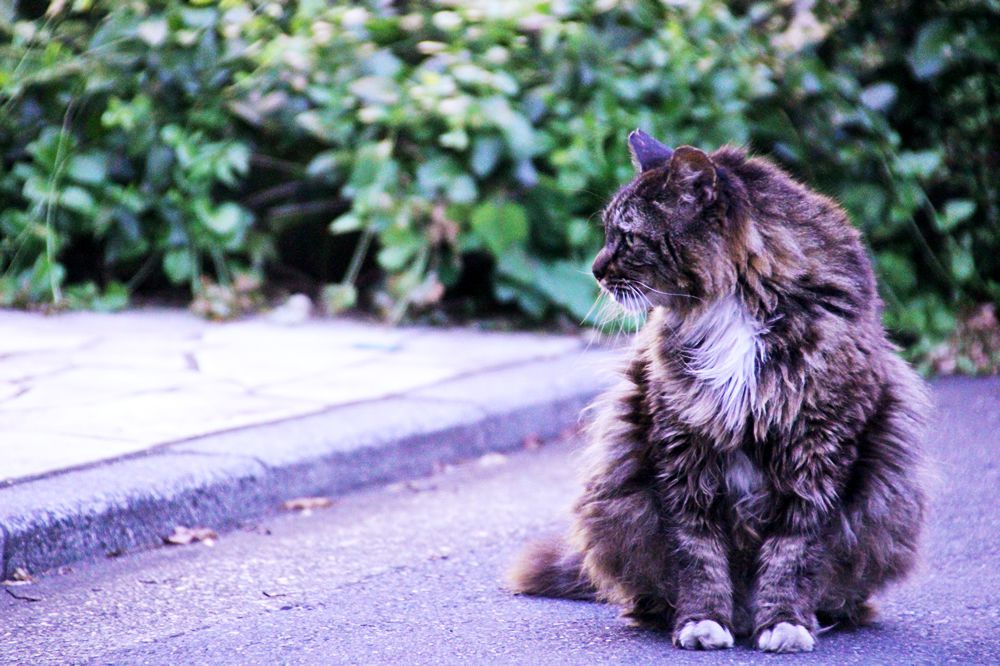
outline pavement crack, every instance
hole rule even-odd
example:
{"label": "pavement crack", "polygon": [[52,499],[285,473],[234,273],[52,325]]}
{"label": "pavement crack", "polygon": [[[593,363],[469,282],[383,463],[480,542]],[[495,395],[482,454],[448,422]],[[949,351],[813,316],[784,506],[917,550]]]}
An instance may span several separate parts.
{"label": "pavement crack", "polygon": [[42,598],[24,594],[17,594],[12,590],[5,587],[5,592],[10,596],[18,600],[28,602],[39,602],[43,600]]}
{"label": "pavement crack", "polygon": [[184,352],[182,357],[185,363],[186,368],[195,372],[201,373],[200,365],[197,359],[197,352],[191,351]]}
{"label": "pavement crack", "polygon": [[272,468],[262,459],[255,456],[249,455],[224,452],[200,451],[187,449],[183,450],[172,450],[164,448],[157,451],[158,454],[168,455],[177,457],[190,456],[197,456],[209,458],[232,459],[244,460],[256,463],[264,470],[270,471]]}

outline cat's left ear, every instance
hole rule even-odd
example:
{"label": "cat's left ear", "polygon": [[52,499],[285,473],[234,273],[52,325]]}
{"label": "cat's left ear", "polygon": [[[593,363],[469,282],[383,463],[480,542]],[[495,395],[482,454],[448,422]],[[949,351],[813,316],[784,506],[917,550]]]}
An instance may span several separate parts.
{"label": "cat's left ear", "polygon": [[669,177],[670,182],[678,184],[693,195],[697,201],[703,205],[707,205],[713,202],[717,195],[717,188],[718,178],[716,168],[710,157],[704,152],[697,148],[690,146],[681,146],[674,151],[670,162]]}
{"label": "cat's left ear", "polygon": [[628,145],[633,165],[639,173],[668,164],[673,154],[673,150],[640,129],[636,129],[628,135]]}

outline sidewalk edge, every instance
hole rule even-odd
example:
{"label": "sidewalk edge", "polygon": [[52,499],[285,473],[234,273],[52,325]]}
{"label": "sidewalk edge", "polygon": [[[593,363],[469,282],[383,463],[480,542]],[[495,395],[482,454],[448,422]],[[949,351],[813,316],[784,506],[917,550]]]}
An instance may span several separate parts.
{"label": "sidewalk edge", "polygon": [[[0,489],[0,546],[5,580],[19,567],[34,573],[86,560],[159,545],[176,525],[207,526],[223,532],[276,512],[284,499],[316,495],[337,496],[361,487],[429,474],[442,464],[521,448],[526,437],[553,439],[579,423],[581,409],[606,385],[608,373],[597,370],[607,353],[575,352],[555,358],[478,374],[400,396],[328,410],[322,413],[204,437],[151,450],[148,455],[121,459]],[[273,447],[275,437],[295,444]]]}

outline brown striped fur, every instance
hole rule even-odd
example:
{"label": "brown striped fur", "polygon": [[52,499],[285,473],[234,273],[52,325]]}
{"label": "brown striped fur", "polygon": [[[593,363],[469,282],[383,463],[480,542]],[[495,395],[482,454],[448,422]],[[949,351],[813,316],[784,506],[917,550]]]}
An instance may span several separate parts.
{"label": "brown striped fur", "polygon": [[616,195],[605,211],[606,243],[593,267],[602,287],[622,303],[647,306],[650,313],[618,386],[600,399],[589,435],[589,463],[570,538],[533,547],[516,563],[510,581],[520,593],[578,598],[595,597],[621,605],[628,618],[672,631],[682,647],[728,647],[733,641],[691,639],[701,620],[712,620],[728,632],[755,635],[760,648],[777,651],[809,650],[820,622],[861,622],[870,616],[869,596],[905,575],[914,564],[926,498],[917,477],[918,441],[928,402],[922,382],[899,357],[883,331],[874,275],[857,232],[836,203],[799,184],[772,163],[727,146],[711,155],[683,146],[668,161],[645,169]]}

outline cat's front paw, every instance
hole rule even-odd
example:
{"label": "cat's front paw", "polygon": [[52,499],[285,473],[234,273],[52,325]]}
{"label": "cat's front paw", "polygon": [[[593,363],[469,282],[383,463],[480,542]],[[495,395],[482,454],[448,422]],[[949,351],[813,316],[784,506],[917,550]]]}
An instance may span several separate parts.
{"label": "cat's front paw", "polygon": [[706,650],[724,649],[733,647],[734,642],[732,634],[729,630],[713,620],[688,621],[674,636],[674,644],[678,647],[693,650],[701,649]]}
{"label": "cat's front paw", "polygon": [[781,622],[763,631],[758,638],[757,645],[759,649],[768,652],[788,653],[793,652],[805,652],[812,651],[815,646],[815,640],[807,628],[801,625],[785,622]]}

